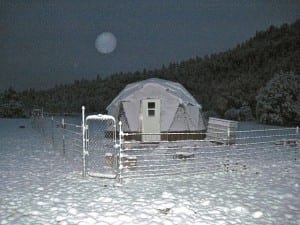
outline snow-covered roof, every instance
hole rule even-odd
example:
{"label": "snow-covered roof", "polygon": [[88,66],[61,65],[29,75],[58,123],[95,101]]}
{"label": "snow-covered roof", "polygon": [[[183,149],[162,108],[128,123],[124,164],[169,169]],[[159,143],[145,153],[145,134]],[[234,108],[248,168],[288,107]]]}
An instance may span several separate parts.
{"label": "snow-covered roof", "polygon": [[[180,84],[179,83],[166,80],[157,78],[151,78],[149,79],[133,83],[127,85],[111,103],[107,108],[108,109],[109,108],[117,102],[121,100],[125,100],[131,95],[135,92],[142,89],[146,85],[153,84],[151,85],[159,86],[166,90],[169,93],[175,96],[180,99],[182,103],[189,103],[193,105],[198,106],[201,108],[201,106],[189,92]],[[146,92],[145,95],[147,94]]]}
{"label": "snow-covered roof", "polygon": [[[201,106],[195,99],[181,84],[174,82],[156,78],[149,79],[137,82],[127,85],[111,103],[107,108],[108,114],[112,115],[118,118],[120,114],[121,107],[128,123],[129,130],[134,131],[139,131],[140,125],[139,116],[140,118],[140,101],[146,99],[160,99],[161,103],[161,124],[160,122],[161,131],[173,131],[172,124],[178,128],[177,130],[186,130],[186,127],[191,128],[187,130],[201,130],[204,129],[202,125],[199,129],[199,121],[201,123],[199,115],[201,108]],[[187,119],[181,119],[181,122],[174,123],[174,119],[179,107],[184,107],[185,111],[185,115],[187,115]]]}

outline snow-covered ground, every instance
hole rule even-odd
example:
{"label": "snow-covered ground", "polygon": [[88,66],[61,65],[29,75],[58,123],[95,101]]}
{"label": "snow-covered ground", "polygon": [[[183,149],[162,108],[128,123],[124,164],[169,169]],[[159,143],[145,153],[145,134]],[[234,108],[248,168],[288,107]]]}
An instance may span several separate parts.
{"label": "snow-covered ground", "polygon": [[[128,224],[211,224],[215,225],[232,224],[300,224],[300,151],[299,146],[295,147],[295,156],[273,160],[257,162],[245,170],[236,172],[205,173],[197,176],[179,176],[137,180],[129,180],[121,187],[114,181],[81,176],[81,165],[63,157],[58,151],[53,150],[50,144],[44,141],[38,133],[30,128],[30,120],[22,119],[0,119],[0,224]],[[18,127],[25,124],[24,129]]]}

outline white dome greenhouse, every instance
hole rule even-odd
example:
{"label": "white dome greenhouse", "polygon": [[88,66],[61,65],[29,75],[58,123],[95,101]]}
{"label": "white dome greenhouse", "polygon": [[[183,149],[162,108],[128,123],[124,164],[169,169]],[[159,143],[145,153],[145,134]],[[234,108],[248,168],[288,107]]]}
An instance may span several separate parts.
{"label": "white dome greenhouse", "polygon": [[[127,85],[111,103],[107,108],[108,114],[114,116],[118,121],[122,121],[124,132],[137,133],[137,134],[158,133],[168,134],[168,139],[172,133],[185,132],[189,133],[194,132],[199,132],[205,130],[205,127],[202,114],[202,107],[195,99],[182,85],[178,83],[156,78],[153,78]],[[158,141],[162,139],[166,139],[166,135],[156,135],[148,136],[142,135],[141,140],[148,141]]]}

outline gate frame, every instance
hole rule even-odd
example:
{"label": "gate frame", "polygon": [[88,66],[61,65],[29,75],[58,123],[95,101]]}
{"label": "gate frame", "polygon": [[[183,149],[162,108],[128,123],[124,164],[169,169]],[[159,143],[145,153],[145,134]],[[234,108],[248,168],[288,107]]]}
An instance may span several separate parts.
{"label": "gate frame", "polygon": [[90,115],[85,118],[85,108],[86,107],[82,106],[82,127],[83,147],[83,174],[82,172],[83,177],[86,177],[87,175],[87,156],[89,155],[88,146],[89,139],[88,134],[88,121],[91,120],[101,120],[99,121],[112,120],[113,122],[113,129],[114,127],[113,134],[113,146],[114,148],[118,148],[119,145],[116,144],[116,121],[114,117],[113,116],[100,114],[94,115]]}

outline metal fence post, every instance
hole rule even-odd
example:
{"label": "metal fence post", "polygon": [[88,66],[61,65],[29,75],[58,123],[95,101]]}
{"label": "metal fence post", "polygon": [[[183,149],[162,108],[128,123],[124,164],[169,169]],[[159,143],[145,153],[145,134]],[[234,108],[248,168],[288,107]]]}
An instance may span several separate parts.
{"label": "metal fence post", "polygon": [[42,113],[41,122],[41,132],[44,138],[46,137],[45,132],[45,121]]}
{"label": "metal fence post", "polygon": [[63,140],[62,141],[62,145],[63,155],[65,155],[65,137],[64,133],[65,125],[64,118],[62,118],[62,125],[61,123],[62,131],[62,136]]}
{"label": "metal fence post", "polygon": [[[297,140],[299,137],[299,126],[297,126],[296,129],[296,135],[295,139],[296,143],[294,144],[298,145],[298,140]],[[294,154],[295,152],[294,157],[295,162],[297,159],[297,148],[294,148]]]}
{"label": "metal fence post", "polygon": [[51,131],[52,145],[54,148],[54,118],[52,115],[51,122]]}
{"label": "metal fence post", "polygon": [[228,126],[227,131],[227,143],[229,147],[230,145],[230,129]]}
{"label": "metal fence post", "polygon": [[122,168],[123,170],[122,158],[123,154],[122,153],[122,142],[123,134],[122,127],[122,123],[123,122],[119,121],[119,148],[118,159],[119,157],[118,164],[119,164],[118,167],[118,182],[121,183],[122,183]]}
{"label": "metal fence post", "polygon": [[86,107],[82,106],[82,146],[83,150],[82,154],[83,160],[83,174],[82,172],[83,177],[86,177],[86,153],[87,155],[86,146],[86,132],[85,115],[85,108]]}

